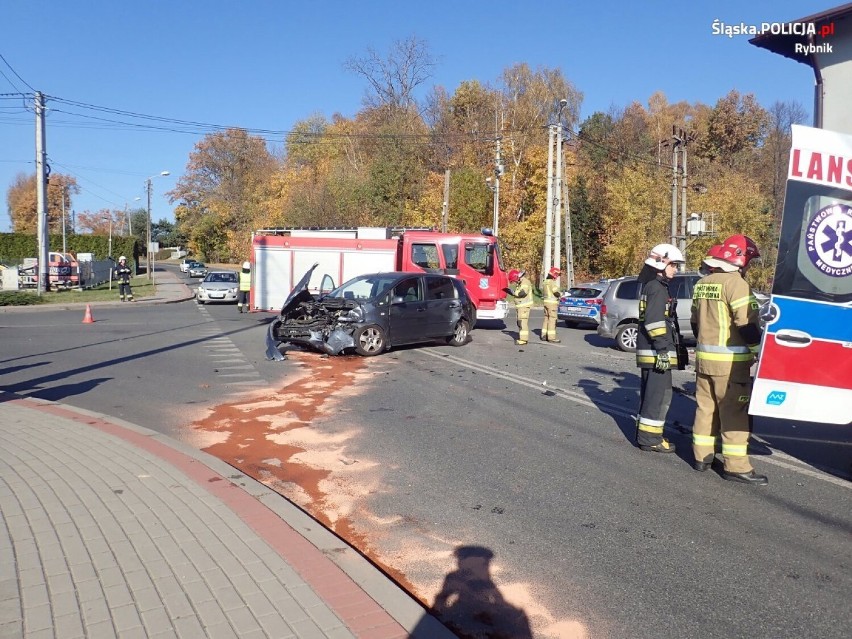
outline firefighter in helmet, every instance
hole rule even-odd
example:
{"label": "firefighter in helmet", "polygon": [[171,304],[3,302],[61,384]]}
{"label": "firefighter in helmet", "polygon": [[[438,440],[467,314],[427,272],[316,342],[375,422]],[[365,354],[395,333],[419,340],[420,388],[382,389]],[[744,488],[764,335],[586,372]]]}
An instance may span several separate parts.
{"label": "firefighter in helmet", "polygon": [[558,343],[561,341],[558,337],[556,331],[558,301],[560,296],[559,285],[559,278],[561,274],[561,269],[555,266],[550,268],[546,277],[542,290],[542,298],[544,310],[544,319],[541,334],[541,340],[553,343]]}
{"label": "firefighter in helmet", "polygon": [[640,403],[637,425],[637,445],[644,451],[670,453],[675,451],[675,446],[663,437],[665,421],[672,399],[672,366],[677,366],[677,352],[672,321],[677,321],[676,306],[668,287],[678,268],[684,261],[681,251],[672,244],[658,244],[651,249],[638,278],[643,285],[639,308],[639,328],[637,336],[636,361],[641,370]]}
{"label": "firefighter in helmet", "polygon": [[130,284],[130,280],[132,273],[132,269],[128,266],[126,256],[123,255],[119,257],[118,263],[114,268],[114,279],[118,282],[119,286],[120,301],[135,301]]}
{"label": "firefighter in helmet", "polygon": [[514,289],[506,289],[507,293],[515,297],[515,304],[517,315],[517,323],[519,331],[518,337],[514,343],[518,345],[527,345],[529,337],[529,317],[531,308],[533,304],[533,295],[532,282],[527,278],[525,270],[511,269],[508,274],[508,279],[511,284],[516,284]]}
{"label": "firefighter in helmet", "polygon": [[694,469],[705,472],[714,461],[717,441],[720,437],[724,467],[722,475],[725,479],[753,485],[767,485],[768,477],[756,473],[750,463],[747,450],[751,427],[748,406],[752,388],[751,367],[760,343],[759,304],[743,276],[751,260],[760,255],[754,240],[744,235],[735,235],[728,238],[703,261],[712,271],[694,285],[691,321],[696,340],[696,412],[693,430]]}
{"label": "firefighter in helmet", "polygon": [[249,261],[244,261],[241,266],[241,270],[239,274],[239,281],[237,302],[237,306],[239,313],[249,312],[249,308],[248,299],[251,286],[251,266]]}

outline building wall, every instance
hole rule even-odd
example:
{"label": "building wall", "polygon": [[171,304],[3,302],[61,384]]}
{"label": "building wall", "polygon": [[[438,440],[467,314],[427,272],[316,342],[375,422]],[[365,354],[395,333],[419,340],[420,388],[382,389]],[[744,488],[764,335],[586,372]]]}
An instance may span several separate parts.
{"label": "building wall", "polygon": [[[828,39],[832,47],[832,53],[817,54],[817,59],[822,71],[824,85],[823,128],[844,133],[852,134],[852,26],[844,33],[840,33]],[[848,24],[851,20],[838,21],[838,26]]]}

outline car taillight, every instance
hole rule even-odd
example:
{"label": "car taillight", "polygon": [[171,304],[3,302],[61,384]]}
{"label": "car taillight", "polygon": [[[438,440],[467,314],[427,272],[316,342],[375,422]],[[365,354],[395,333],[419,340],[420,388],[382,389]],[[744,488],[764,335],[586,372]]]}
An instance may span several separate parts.
{"label": "car taillight", "polygon": [[592,306],[597,305],[601,305],[603,301],[600,297],[595,299],[590,299],[585,301],[586,304]]}
{"label": "car taillight", "polygon": [[607,309],[606,305],[602,303],[600,308],[600,312],[602,316],[607,314]]}

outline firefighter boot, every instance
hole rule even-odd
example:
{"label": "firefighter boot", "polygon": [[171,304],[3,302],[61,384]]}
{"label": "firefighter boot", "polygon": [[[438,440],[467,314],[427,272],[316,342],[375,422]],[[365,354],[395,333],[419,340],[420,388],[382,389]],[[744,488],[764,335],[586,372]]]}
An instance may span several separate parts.
{"label": "firefighter boot", "polygon": [[671,453],[675,452],[676,448],[674,444],[663,438],[661,442],[657,444],[651,445],[641,445],[639,446],[641,450],[651,452],[667,453]]}
{"label": "firefighter boot", "polygon": [[125,301],[125,297],[124,296],[120,296],[120,301],[123,302]]}
{"label": "firefighter boot", "polygon": [[768,478],[764,475],[759,475],[752,469],[751,471],[743,473],[734,473],[726,471],[723,471],[723,478],[727,480],[732,481],[754,485],[768,485]]}

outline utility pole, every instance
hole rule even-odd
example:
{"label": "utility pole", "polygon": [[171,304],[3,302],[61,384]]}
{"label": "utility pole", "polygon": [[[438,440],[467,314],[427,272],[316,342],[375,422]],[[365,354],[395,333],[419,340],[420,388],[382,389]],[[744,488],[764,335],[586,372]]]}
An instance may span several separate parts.
{"label": "utility pole", "polygon": [[686,254],[687,228],[687,149],[689,142],[695,141],[695,134],[680,130],[680,137],[682,140],[682,171],[681,194],[681,242],[679,246],[685,258]]}
{"label": "utility pole", "polygon": [[67,254],[66,240],[66,224],[65,201],[67,190],[67,186],[63,180],[62,189],[62,228],[63,248],[62,246],[63,257]]}
{"label": "utility pole", "polygon": [[673,124],[672,129],[672,187],[671,231],[671,244],[677,246],[678,242],[678,195],[677,191],[678,187],[678,150],[682,141],[678,136],[675,126]]}
{"label": "utility pole", "polygon": [[152,277],[151,270],[151,191],[152,185],[150,176],[146,182],[147,200],[147,220],[146,243],[146,274],[149,281]]}
{"label": "utility pole", "polygon": [[446,169],[445,172],[444,189],[444,193],[442,209],[442,233],[447,233],[449,200],[450,192],[450,169]]}
{"label": "utility pole", "polygon": [[570,216],[570,206],[567,179],[563,183],[563,200],[565,204],[565,234],[566,274],[566,280],[567,288],[572,288],[574,284],[573,250],[572,237],[572,232]]}
{"label": "utility pole", "polygon": [[552,263],[552,238],[553,216],[553,164],[555,133],[555,129],[554,125],[548,125],[548,158],[547,179],[546,202],[546,216],[545,241],[542,270],[541,276],[543,281]]}
{"label": "utility pole", "polygon": [[554,250],[553,265],[561,267],[561,233],[563,178],[562,125],[561,118],[557,125],[556,137],[555,168],[556,173],[555,178],[554,193]]}
{"label": "utility pole", "polygon": [[504,172],[504,167],[501,154],[501,137],[498,132],[496,139],[496,152],[494,172],[495,172],[495,183],[493,193],[493,234],[497,237],[499,230],[499,201],[500,179]]}
{"label": "utility pole", "polygon": [[38,266],[37,291],[38,295],[50,290],[49,279],[49,226],[47,206],[47,182],[49,171],[46,160],[45,118],[44,114],[45,108],[44,94],[36,91],[35,98],[36,132],[36,165],[38,252]]}

